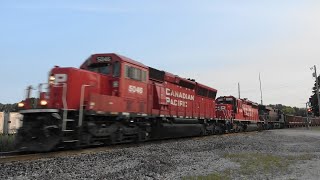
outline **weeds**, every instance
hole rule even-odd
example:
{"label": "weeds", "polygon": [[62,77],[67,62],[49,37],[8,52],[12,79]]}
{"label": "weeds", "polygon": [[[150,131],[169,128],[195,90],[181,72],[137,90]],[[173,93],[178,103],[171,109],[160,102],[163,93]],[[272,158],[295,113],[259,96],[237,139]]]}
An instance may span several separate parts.
{"label": "weeds", "polygon": [[0,134],[0,152],[11,151],[13,151],[15,147],[15,135],[4,135]]}
{"label": "weeds", "polygon": [[240,164],[240,168],[234,171],[241,175],[247,177],[256,173],[268,174],[281,173],[285,172],[289,170],[289,166],[299,161],[311,160],[315,157],[309,154],[306,154],[294,156],[281,156],[269,154],[257,153],[241,153],[239,154],[225,154],[224,157],[231,160],[232,161]]}
{"label": "weeds", "polygon": [[230,160],[240,164],[240,168],[239,170],[241,175],[248,175],[253,174],[259,172],[265,174],[270,173],[274,171],[285,171],[288,167],[290,165],[290,161],[286,158],[272,155],[268,154],[252,153],[243,153],[241,154],[227,154],[226,153],[225,158],[230,159]]}
{"label": "weeds", "polygon": [[231,179],[229,174],[224,171],[225,172],[219,173],[215,173],[207,175],[209,176],[203,176],[199,178],[202,180],[227,180]]}
{"label": "weeds", "polygon": [[230,170],[226,170],[228,171],[224,171],[220,173],[217,173],[219,172],[214,173],[204,176],[187,177],[184,177],[183,180],[231,180],[230,173],[231,173]]}
{"label": "weeds", "polygon": [[318,126],[316,127],[310,127],[311,130],[316,131],[320,131],[320,127]]}
{"label": "weeds", "polygon": [[269,174],[280,173],[288,171],[289,166],[297,162],[297,161],[301,161],[310,160],[314,158],[314,156],[307,154],[300,155],[296,156],[279,156],[270,154],[256,153],[239,153],[235,154],[225,154],[223,157],[241,165],[238,169],[229,169],[221,172],[217,172],[204,176],[195,176],[185,177],[181,179],[188,180],[228,180],[233,178],[231,177],[240,177],[243,179],[251,179],[250,176],[254,175],[260,172],[262,176]]}

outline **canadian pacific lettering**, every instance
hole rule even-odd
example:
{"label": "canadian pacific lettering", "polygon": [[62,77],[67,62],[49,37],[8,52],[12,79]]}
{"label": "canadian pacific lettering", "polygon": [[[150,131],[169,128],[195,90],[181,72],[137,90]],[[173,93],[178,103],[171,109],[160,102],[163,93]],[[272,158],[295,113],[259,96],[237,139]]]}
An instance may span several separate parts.
{"label": "canadian pacific lettering", "polygon": [[[174,106],[185,107],[187,107],[188,103],[186,100],[194,101],[194,95],[188,94],[181,92],[175,91],[168,88],[166,88],[166,99],[167,103],[168,103]],[[180,99],[177,99],[178,98]]]}
{"label": "canadian pacific lettering", "polygon": [[183,99],[188,100],[194,101],[194,95],[192,95],[176,91],[172,90],[168,88],[166,88],[166,95],[169,96]]}

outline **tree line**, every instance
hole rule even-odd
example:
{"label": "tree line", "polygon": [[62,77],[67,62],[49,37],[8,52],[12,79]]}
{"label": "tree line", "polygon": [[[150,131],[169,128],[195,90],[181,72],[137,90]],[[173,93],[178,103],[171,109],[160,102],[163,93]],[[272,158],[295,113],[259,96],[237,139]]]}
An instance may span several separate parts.
{"label": "tree line", "polygon": [[306,117],[307,111],[306,113],[306,108],[301,108],[288,106],[280,104],[272,105],[270,104],[269,106],[273,108],[278,109],[284,113],[284,114],[297,116],[301,116]]}
{"label": "tree line", "polygon": [[[17,112],[19,111],[18,104],[19,103],[8,104],[4,104],[0,103],[0,112],[5,112],[3,111],[10,112]],[[32,105],[30,106],[32,107],[36,107],[37,103],[39,102],[39,98],[32,98],[28,99],[28,104]]]}
{"label": "tree line", "polygon": [[18,110],[18,103],[10,104],[4,104],[0,103],[0,112],[17,112]]}

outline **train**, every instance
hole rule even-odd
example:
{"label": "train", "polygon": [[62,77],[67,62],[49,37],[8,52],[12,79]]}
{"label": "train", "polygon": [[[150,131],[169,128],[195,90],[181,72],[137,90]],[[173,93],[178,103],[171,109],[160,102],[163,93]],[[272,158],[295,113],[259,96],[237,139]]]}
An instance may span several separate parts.
{"label": "train", "polygon": [[[78,148],[99,145],[142,142],[150,140],[183,137],[201,136],[246,131],[279,128],[297,125],[287,121],[296,121],[297,119],[287,118],[279,111],[273,110],[265,106],[243,99],[230,96],[222,96],[217,98],[217,90],[189,78],[183,78],[168,72],[147,66],[142,63],[121,55],[113,53],[91,54],[79,68],[55,66],[49,73],[48,82],[39,84],[36,98],[32,97],[33,86],[29,86],[26,91],[26,98],[18,104],[20,112],[23,116],[23,124],[17,134],[17,149],[30,152],[44,152],[51,151],[61,148]],[[319,124],[319,119],[311,121]]]}

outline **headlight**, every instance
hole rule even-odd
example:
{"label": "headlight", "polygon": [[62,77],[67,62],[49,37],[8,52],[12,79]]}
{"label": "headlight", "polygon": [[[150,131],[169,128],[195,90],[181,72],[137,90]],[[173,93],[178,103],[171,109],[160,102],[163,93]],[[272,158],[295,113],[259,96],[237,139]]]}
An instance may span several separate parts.
{"label": "headlight", "polygon": [[49,78],[49,84],[54,84],[55,78],[52,74]]}
{"label": "headlight", "polygon": [[41,100],[40,103],[40,105],[44,106],[48,104],[46,100]]}
{"label": "headlight", "polygon": [[95,102],[90,102],[89,105],[89,109],[93,109],[95,105]]}
{"label": "headlight", "polygon": [[24,107],[24,103],[20,102],[19,104],[18,102],[18,107],[20,108]]}
{"label": "headlight", "polygon": [[54,81],[55,79],[55,77],[54,76],[50,76],[49,79],[50,81]]}

